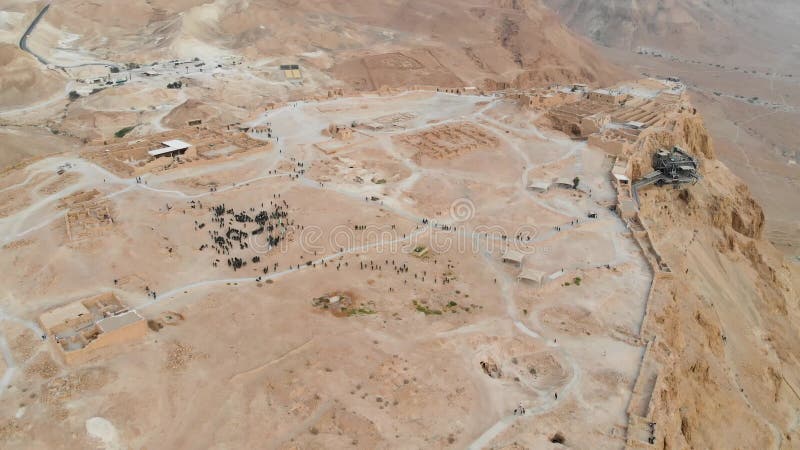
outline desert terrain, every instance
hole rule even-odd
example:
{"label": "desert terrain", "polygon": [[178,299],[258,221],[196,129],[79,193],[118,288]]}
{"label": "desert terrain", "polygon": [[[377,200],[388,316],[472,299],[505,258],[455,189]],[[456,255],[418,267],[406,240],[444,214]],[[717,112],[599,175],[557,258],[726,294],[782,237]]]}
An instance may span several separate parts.
{"label": "desert terrain", "polygon": [[[98,363],[46,380],[47,399],[29,398],[42,376],[33,374],[38,366],[59,367],[35,325],[25,330],[24,322],[8,322],[20,336],[7,343],[14,366],[31,374],[11,383],[3,393],[20,401],[8,413],[39,419],[40,426],[19,431],[46,447],[83,426],[89,412],[114,424],[115,436],[130,446],[152,446],[157,436],[174,435],[168,446],[234,445],[315,446],[481,446],[516,424],[512,412],[521,402],[530,414],[552,417],[528,438],[543,444],[559,432],[581,447],[601,439],[609,446],[623,445],[628,398],[644,349],[638,338],[651,278],[646,262],[620,219],[597,204],[615,197],[605,173],[610,160],[600,151],[529,125],[530,117],[508,117],[517,107],[502,98],[422,92],[293,103],[268,112],[250,123],[254,128],[268,123],[278,139],[269,150],[143,177],[142,184],[87,161],[70,156],[47,158],[25,168],[3,188],[9,200],[4,224],[6,262],[32,268],[38,275],[9,270],[3,284],[10,287],[4,313],[16,319],[107,289],[154,324],[169,313],[181,317],[125,351],[113,351]],[[276,249],[252,246],[235,253],[248,263],[238,270],[212,263],[221,257],[207,248],[208,232],[196,224],[218,227],[208,209],[216,204],[242,211],[284,201],[293,227]],[[63,221],[64,201],[89,190],[111,211],[112,223],[77,234],[82,224]],[[541,196],[525,189],[529,171],[543,170],[582,178],[593,194],[563,188]],[[388,126],[377,131],[357,130],[349,140],[340,141],[321,134],[329,122],[367,123],[382,119]],[[546,288],[517,278],[520,264],[501,261],[510,248],[526,253],[525,266],[554,276]],[[595,432],[586,434],[559,422],[558,416],[580,412]],[[351,305],[338,312],[314,305],[314,298],[344,296]],[[208,435],[180,429],[198,420],[216,422]],[[137,382],[157,375],[159,382],[142,395]],[[45,268],[33,269],[52,248],[59,248]],[[54,417],[65,414],[61,432],[50,429]],[[496,380],[481,368],[481,361],[497,367]],[[113,263],[99,267],[91,262],[100,256]],[[439,153],[442,143],[451,142],[453,152]],[[150,410],[151,424],[135,412]],[[197,397],[199,380],[210,391]],[[264,420],[277,420],[262,435]],[[421,257],[413,253],[419,246],[430,250]],[[32,303],[10,300],[37,297]],[[54,173],[69,163],[66,174]],[[492,174],[478,169],[491,164]]]}
{"label": "desert terrain", "polygon": [[[715,71],[717,95],[698,77],[700,64],[617,48],[599,48],[561,24],[557,2],[491,0],[481,2],[247,1],[111,2],[6,0],[1,3],[0,190],[0,448],[387,448],[552,449],[799,448],[800,370],[797,363],[800,269],[795,259],[797,175],[788,155],[741,148],[765,144],[760,121],[745,119],[753,107],[776,119],[796,114],[789,98],[750,95],[742,75],[788,89],[792,81],[733,70]],[[797,143],[787,122],[769,127],[775,147]]]}
{"label": "desert terrain", "polygon": [[592,39],[607,59],[630,69],[632,73],[681,77],[686,82],[694,104],[702,114],[715,141],[720,159],[746,182],[764,209],[767,217],[766,232],[771,242],[791,258],[800,258],[800,160],[794,127],[800,117],[800,35],[797,28],[800,6],[793,1],[743,2],[679,0],[668,2],[619,0],[608,2],[596,2],[576,0],[546,0],[547,4],[574,30]]}

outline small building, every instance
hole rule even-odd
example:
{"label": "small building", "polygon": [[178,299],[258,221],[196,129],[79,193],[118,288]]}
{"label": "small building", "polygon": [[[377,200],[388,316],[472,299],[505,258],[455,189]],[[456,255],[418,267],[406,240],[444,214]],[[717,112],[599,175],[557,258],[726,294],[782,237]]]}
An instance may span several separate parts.
{"label": "small building", "polygon": [[527,106],[535,109],[553,107],[558,105],[564,102],[564,97],[555,94],[551,92],[545,93],[535,93],[528,95],[522,97],[527,100]]}
{"label": "small building", "polygon": [[539,287],[544,286],[547,274],[543,272],[536,270],[532,268],[524,268],[517,277],[518,280],[532,283]]}
{"label": "small building", "polygon": [[191,145],[181,140],[170,140],[162,142],[163,147],[158,149],[151,150],[147,152],[150,156],[158,158],[159,157],[172,157],[184,154],[191,146]]}
{"label": "small building", "polygon": [[589,100],[610,105],[619,105],[623,103],[627,96],[618,91],[614,90],[606,89],[598,89],[588,93],[587,96]]}
{"label": "small building", "polygon": [[114,345],[133,342],[143,337],[147,331],[147,323],[141,315],[123,305],[113,293],[105,293],[55,308],[40,315],[39,323],[65,362],[70,365],[83,363],[99,355],[101,349]]}
{"label": "small building", "polygon": [[502,258],[503,262],[509,263],[513,263],[519,265],[521,265],[523,261],[525,255],[521,252],[511,249],[507,249],[504,253]]}
{"label": "small building", "polygon": [[555,180],[554,185],[557,187],[567,189],[572,189],[574,188],[574,184],[573,180],[566,177],[560,177]]}
{"label": "small building", "polygon": [[549,190],[551,183],[545,181],[539,180],[534,180],[528,185],[528,189],[536,192],[543,193],[547,192]]}
{"label": "small building", "polygon": [[627,161],[621,160],[617,160],[612,170],[612,175],[618,184],[622,185],[626,185],[630,184],[630,179],[627,175]]}

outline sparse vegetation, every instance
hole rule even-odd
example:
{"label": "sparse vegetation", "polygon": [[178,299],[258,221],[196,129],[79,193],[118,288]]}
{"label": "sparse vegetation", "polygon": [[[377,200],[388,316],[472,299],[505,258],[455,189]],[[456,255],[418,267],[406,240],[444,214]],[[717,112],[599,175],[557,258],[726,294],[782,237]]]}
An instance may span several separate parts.
{"label": "sparse vegetation", "polygon": [[372,315],[377,313],[377,312],[369,308],[365,307],[361,307],[357,308],[354,308],[347,311],[348,316],[368,315]]}
{"label": "sparse vegetation", "polygon": [[68,93],[68,97],[70,101],[74,101],[81,97],[81,96],[77,91],[73,90]]}
{"label": "sparse vegetation", "polygon": [[441,315],[442,311],[441,310],[437,310],[431,309],[426,305],[422,304],[415,300],[414,299],[413,303],[417,311],[424,313],[426,316],[429,315]]}

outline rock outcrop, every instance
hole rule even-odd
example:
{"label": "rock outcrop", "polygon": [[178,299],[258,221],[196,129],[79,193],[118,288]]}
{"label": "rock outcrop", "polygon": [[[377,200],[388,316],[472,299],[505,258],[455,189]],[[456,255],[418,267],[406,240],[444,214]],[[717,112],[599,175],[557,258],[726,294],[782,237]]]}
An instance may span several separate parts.
{"label": "rock outcrop", "polygon": [[637,178],[648,171],[653,152],[660,147],[680,145],[700,161],[703,179],[697,185],[679,188],[648,188],[641,192],[639,218],[649,231],[653,243],[671,269],[672,276],[659,280],[646,323],[648,335],[658,336],[652,355],[662,366],[661,381],[653,393],[650,408],[657,430],[655,448],[796,448],[800,443],[800,432],[796,429],[800,390],[800,363],[797,357],[800,341],[798,330],[800,281],[797,268],[789,265],[772,245],[763,238],[764,214],[747,187],[714,157],[713,144],[700,118],[690,109],[677,115],[671,131],[643,132],[630,157],[633,177]]}

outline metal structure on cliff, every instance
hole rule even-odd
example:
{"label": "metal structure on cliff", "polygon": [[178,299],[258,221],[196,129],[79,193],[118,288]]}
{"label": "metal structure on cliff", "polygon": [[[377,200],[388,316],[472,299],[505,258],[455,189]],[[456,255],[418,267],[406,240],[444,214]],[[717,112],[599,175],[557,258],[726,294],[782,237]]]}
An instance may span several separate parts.
{"label": "metal structure on cliff", "polygon": [[677,189],[679,185],[688,183],[695,184],[702,178],[698,173],[699,165],[697,160],[680,147],[676,146],[671,150],[661,149],[654,154],[652,165],[654,171],[647,174],[644,177],[633,184],[633,197],[638,207],[639,202],[638,191],[647,186],[654,184],[657,186],[670,185]]}

